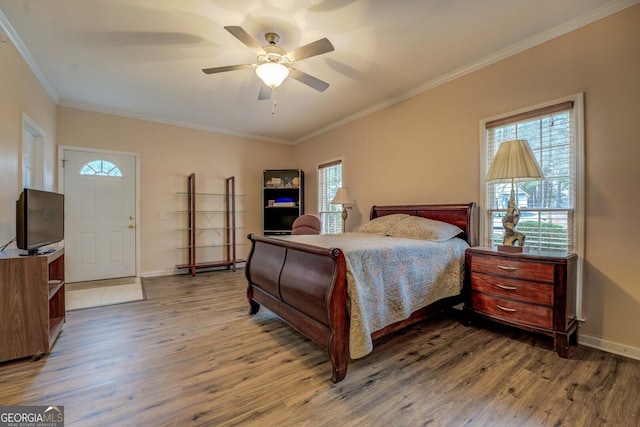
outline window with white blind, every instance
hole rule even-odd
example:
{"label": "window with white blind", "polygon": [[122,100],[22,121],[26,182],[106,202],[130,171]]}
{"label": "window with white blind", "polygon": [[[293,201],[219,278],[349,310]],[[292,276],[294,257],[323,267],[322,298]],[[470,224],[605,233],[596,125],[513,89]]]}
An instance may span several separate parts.
{"label": "window with white blind", "polygon": [[341,233],[343,229],[342,218],[342,205],[333,205],[329,202],[335,197],[337,191],[342,185],[342,160],[325,163],[318,166],[318,209],[322,224],[321,234],[332,234]]}
{"label": "window with white blind", "polygon": [[524,139],[528,142],[544,174],[544,178],[536,181],[515,182],[515,199],[521,213],[517,229],[526,235],[524,246],[540,249],[563,250],[582,253],[578,246],[582,240],[582,204],[583,196],[582,173],[583,167],[582,116],[582,94],[482,122],[484,137],[482,177],[486,213],[484,224],[484,240],[487,245],[501,245],[504,234],[502,218],[505,214],[511,191],[511,183],[485,182],[484,177],[501,143],[512,139]]}

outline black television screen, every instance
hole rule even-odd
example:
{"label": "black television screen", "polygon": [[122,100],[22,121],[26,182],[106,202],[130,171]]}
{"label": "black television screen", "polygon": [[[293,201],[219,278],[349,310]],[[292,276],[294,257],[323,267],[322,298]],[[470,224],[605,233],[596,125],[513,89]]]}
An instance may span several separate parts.
{"label": "black television screen", "polygon": [[31,254],[37,254],[38,248],[64,240],[64,195],[57,193],[25,188],[16,203],[16,234],[17,248],[26,250]]}

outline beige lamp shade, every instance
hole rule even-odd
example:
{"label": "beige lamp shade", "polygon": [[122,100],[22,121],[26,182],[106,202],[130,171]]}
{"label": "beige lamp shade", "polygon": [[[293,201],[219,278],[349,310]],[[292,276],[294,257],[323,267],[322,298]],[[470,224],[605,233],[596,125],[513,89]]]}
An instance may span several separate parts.
{"label": "beige lamp shade", "polygon": [[492,162],[486,177],[486,181],[495,181],[500,180],[511,181],[516,178],[520,181],[542,179],[543,173],[527,141],[525,140],[511,140],[502,143],[499,147],[498,151]]}
{"label": "beige lamp shade", "polygon": [[345,230],[345,223],[348,217],[348,213],[347,209],[352,209],[347,205],[353,205],[354,203],[349,193],[348,188],[340,187],[337,191],[335,196],[330,203],[333,204],[339,204],[343,206],[342,214],[343,224],[343,233]]}
{"label": "beige lamp shade", "polygon": [[353,205],[354,203],[349,193],[349,192],[348,188],[340,187],[337,191],[335,196],[331,202],[329,203],[334,204],[349,205]]}

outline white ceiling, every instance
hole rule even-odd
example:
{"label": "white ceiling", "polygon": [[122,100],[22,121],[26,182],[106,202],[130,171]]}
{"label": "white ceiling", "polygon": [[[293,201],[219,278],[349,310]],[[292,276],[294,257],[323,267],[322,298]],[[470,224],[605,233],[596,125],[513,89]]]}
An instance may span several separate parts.
{"label": "white ceiling", "polygon": [[[56,103],[60,105],[281,142],[296,143],[321,132],[577,28],[637,3],[633,0],[291,0],[0,0],[0,24],[5,34],[21,52]],[[200,70],[211,67],[255,63],[255,54],[222,27],[241,26],[262,45],[266,31],[280,34],[279,45],[288,51],[327,36],[336,51],[297,62],[294,67],[331,84],[322,94],[289,77],[277,91],[276,115],[272,115],[271,101],[257,101],[260,81],[251,69],[206,75]]]}

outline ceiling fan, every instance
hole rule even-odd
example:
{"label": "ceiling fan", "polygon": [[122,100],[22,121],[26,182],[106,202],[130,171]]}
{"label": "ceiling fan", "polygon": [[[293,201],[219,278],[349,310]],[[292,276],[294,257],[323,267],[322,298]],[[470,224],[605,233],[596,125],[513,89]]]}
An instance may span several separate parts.
{"label": "ceiling fan", "polygon": [[288,76],[301,82],[318,91],[322,92],[328,88],[329,84],[319,79],[294,68],[293,67],[294,62],[333,51],[334,47],[327,38],[323,38],[295,49],[289,52],[276,45],[279,39],[278,33],[269,32],[264,35],[268,45],[262,46],[240,26],[224,26],[226,30],[257,54],[257,64],[247,64],[208,68],[201,70],[206,74],[211,74],[244,69],[253,68],[264,83],[261,87],[258,100],[270,99],[272,90],[279,86]]}

